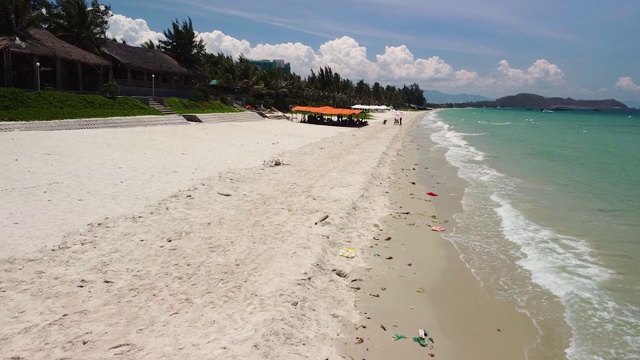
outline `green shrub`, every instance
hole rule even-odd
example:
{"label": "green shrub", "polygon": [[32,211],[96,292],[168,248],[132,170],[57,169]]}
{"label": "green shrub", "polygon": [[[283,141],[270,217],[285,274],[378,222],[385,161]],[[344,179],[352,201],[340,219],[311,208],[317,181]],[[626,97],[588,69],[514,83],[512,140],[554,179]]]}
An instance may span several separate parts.
{"label": "green shrub", "polygon": [[180,114],[216,113],[223,113],[236,112],[240,111],[231,106],[226,105],[218,100],[214,101],[195,101],[178,98],[167,98],[165,101],[165,106],[169,107],[173,111]]}
{"label": "green shrub", "polygon": [[198,102],[209,101],[210,96],[208,87],[206,84],[200,83],[196,87],[195,86],[191,92],[191,100]]}
{"label": "green shrub", "polygon": [[105,97],[112,99],[118,96],[119,94],[119,85],[115,82],[109,82],[101,85],[99,90],[99,94]]}
{"label": "green shrub", "polygon": [[160,115],[160,112],[133,98],[123,97],[108,99],[99,95],[84,95],[53,91],[29,92],[13,88],[0,88],[0,121],[30,121],[63,119],[96,118],[148,115]]}

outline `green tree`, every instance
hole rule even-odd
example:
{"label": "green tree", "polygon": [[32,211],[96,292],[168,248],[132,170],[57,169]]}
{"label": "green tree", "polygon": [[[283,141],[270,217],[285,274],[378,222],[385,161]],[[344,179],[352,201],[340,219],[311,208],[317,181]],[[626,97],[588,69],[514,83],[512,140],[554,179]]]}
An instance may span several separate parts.
{"label": "green tree", "polygon": [[0,0],[0,35],[26,36],[26,31],[30,28],[38,26],[44,18],[44,13],[42,12],[43,4],[40,0]]}
{"label": "green tree", "polygon": [[96,54],[100,54],[98,48],[101,42],[107,40],[106,33],[108,26],[108,20],[112,15],[110,6],[100,4],[97,0],[92,0],[89,6],[85,0],[55,0],[57,1],[47,3],[46,10],[47,19],[46,21],[48,29],[59,38],[71,44]]}
{"label": "green tree", "polygon": [[177,19],[172,22],[172,28],[163,32],[166,40],[159,40],[159,48],[164,52],[179,62],[190,67],[198,66],[202,65],[204,56],[206,52],[203,39],[197,39],[193,26],[191,18],[189,16],[188,21],[184,19],[181,26]]}
{"label": "green tree", "polygon": [[140,46],[146,48],[151,49],[159,49],[159,45],[155,43],[150,39],[149,39]]}

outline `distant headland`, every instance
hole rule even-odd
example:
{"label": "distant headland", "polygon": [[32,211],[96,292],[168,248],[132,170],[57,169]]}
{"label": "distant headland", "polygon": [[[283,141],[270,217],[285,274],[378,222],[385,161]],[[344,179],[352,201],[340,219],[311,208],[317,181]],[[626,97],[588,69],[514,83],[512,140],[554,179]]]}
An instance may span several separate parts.
{"label": "distant headland", "polygon": [[614,99],[598,100],[579,100],[568,98],[551,97],[549,98],[534,94],[526,93],[521,93],[514,95],[506,96],[493,101],[489,100],[468,102],[456,104],[471,107],[499,107],[516,108],[539,109],[611,109],[613,108],[626,109],[629,108],[623,103]]}

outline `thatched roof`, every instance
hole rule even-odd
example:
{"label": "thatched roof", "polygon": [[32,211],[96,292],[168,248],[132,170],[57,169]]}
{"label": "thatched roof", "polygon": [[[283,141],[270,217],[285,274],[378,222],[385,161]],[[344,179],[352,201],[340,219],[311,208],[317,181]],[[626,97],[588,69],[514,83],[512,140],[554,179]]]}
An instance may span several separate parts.
{"label": "thatched roof", "polygon": [[109,62],[102,58],[59,39],[46,30],[36,28],[27,30],[29,36],[25,38],[21,38],[13,36],[4,36],[0,37],[0,51],[10,47],[11,52],[35,56],[51,57],[93,65],[100,66],[111,66]]}
{"label": "thatched roof", "polygon": [[114,42],[107,42],[99,48],[103,53],[112,57],[117,60],[120,64],[126,68],[137,71],[142,71],[159,74],[186,75],[202,75],[199,71],[187,68],[183,66],[170,56],[158,50],[132,46],[125,44]]}

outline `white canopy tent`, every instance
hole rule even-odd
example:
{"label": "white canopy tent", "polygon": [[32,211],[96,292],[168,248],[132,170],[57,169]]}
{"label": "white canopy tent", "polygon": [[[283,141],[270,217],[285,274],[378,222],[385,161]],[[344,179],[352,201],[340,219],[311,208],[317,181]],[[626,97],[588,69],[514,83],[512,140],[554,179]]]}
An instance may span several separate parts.
{"label": "white canopy tent", "polygon": [[352,109],[356,109],[370,111],[386,111],[391,110],[394,108],[384,105],[355,105],[351,106]]}

